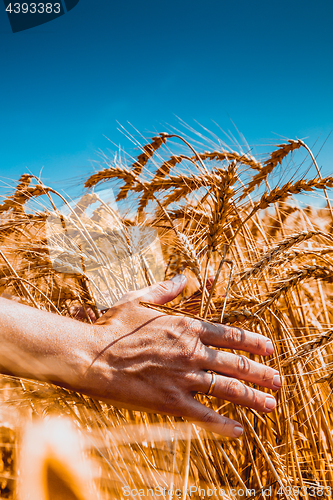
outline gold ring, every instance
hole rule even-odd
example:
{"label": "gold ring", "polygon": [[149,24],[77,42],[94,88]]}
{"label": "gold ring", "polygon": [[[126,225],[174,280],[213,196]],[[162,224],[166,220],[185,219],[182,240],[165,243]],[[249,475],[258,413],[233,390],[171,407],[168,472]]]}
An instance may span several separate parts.
{"label": "gold ring", "polygon": [[212,376],[212,378],[208,392],[206,392],[206,394],[207,396],[212,395],[213,392],[215,387],[216,381],[216,374],[213,372],[211,372]]}

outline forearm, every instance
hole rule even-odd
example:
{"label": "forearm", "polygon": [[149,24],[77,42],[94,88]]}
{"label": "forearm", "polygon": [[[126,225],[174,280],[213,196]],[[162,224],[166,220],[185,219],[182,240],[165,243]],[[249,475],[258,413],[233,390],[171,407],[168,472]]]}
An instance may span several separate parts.
{"label": "forearm", "polygon": [[77,386],[77,381],[88,367],[90,362],[89,347],[89,341],[92,337],[92,329],[91,325],[26,306],[7,299],[0,298],[0,369],[1,373],[40,380],[44,380],[71,388]]}

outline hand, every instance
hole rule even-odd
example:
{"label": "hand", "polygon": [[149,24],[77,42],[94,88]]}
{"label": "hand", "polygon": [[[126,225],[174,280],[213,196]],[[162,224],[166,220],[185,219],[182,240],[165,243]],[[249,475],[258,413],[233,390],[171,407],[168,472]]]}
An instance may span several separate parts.
{"label": "hand", "polygon": [[90,365],[81,381],[81,391],[121,407],[185,417],[214,432],[231,437],[237,437],[243,432],[240,424],[221,415],[197,401],[194,397],[197,392],[208,393],[213,376],[208,370],[217,372],[213,396],[264,412],[272,411],[276,405],[275,397],[247,386],[238,380],[254,383],[276,391],[281,385],[279,374],[276,370],[251,360],[244,356],[213,349],[207,346],[241,350],[264,356],[274,353],[272,343],[264,336],[237,328],[217,324],[215,325],[186,317],[165,314],[140,305],[140,300],[162,304],[172,300],[185,288],[186,280],[185,276],[179,275],[172,280],[166,281],[138,291],[128,293],[91,326],[95,333],[90,340]]}

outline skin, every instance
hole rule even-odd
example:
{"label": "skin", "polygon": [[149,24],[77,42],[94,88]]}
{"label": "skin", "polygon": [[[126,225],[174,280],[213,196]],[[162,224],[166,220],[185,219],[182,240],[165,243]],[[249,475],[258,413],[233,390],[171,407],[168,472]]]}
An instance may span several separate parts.
{"label": "skin", "polygon": [[0,337],[3,348],[0,354],[0,370],[4,373],[46,381],[110,402],[116,406],[186,417],[209,430],[228,437],[237,437],[243,432],[240,424],[219,414],[196,400],[194,396],[199,392],[208,393],[212,380],[212,375],[208,370],[216,372],[216,382],[213,393],[216,397],[264,412],[275,410],[276,402],[273,396],[248,386],[240,381],[251,382],[274,391],[281,387],[279,374],[276,370],[251,360],[244,356],[210,348],[212,347],[241,350],[264,356],[272,354],[274,350],[271,342],[264,336],[237,328],[211,324],[182,316],[167,315],[140,305],[140,301],[164,304],[175,298],[186,286],[186,277],[179,275],[172,280],[162,282],[142,290],[128,293],[92,325],[38,310],[0,298]]}

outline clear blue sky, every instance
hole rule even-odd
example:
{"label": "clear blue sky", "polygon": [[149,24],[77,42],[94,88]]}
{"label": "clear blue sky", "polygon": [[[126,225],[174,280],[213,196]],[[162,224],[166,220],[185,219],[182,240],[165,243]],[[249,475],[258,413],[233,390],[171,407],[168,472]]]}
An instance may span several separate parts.
{"label": "clear blue sky", "polygon": [[[307,137],[310,145],[320,136],[317,150],[333,127],[333,0],[264,0],[200,0],[139,1],[80,0],[79,4],[66,15],[39,27],[13,34],[2,3],[0,7],[1,67],[1,136],[0,176],[14,178],[29,170],[38,175],[43,166],[43,180],[49,183],[80,175],[87,176],[92,170],[90,159],[97,160],[96,150],[111,147],[104,135],[131,151],[131,144],[117,130],[117,121],[126,127],[129,121],[146,136],[167,129],[166,124],[177,125],[176,115],[191,125],[196,120],[213,129],[212,119],[226,130],[232,128],[230,117],[251,145],[282,140],[274,134],[290,138]],[[318,159],[325,174],[332,173],[333,133]]]}

